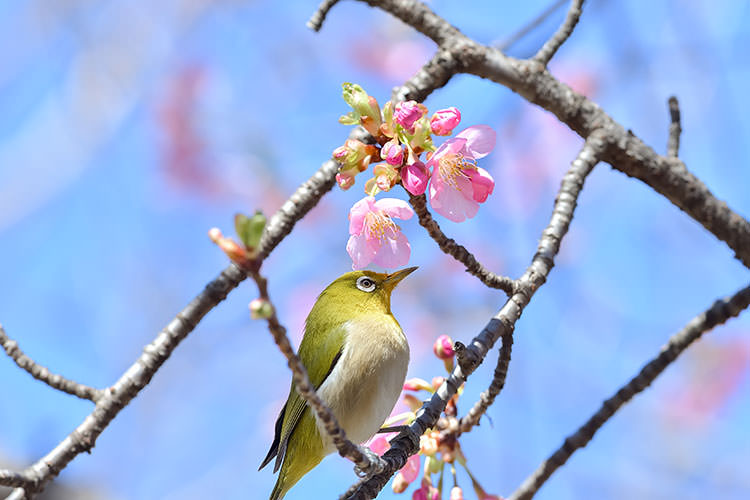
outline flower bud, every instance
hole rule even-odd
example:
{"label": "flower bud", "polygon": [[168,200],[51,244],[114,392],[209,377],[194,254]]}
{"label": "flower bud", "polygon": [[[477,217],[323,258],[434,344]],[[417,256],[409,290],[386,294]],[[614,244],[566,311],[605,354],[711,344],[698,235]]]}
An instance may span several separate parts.
{"label": "flower bud", "polygon": [[382,146],[380,154],[383,159],[389,164],[395,166],[399,166],[402,164],[404,155],[403,152],[403,148],[398,142],[396,138],[392,140],[387,142]]}
{"label": "flower bud", "polygon": [[433,346],[433,351],[436,356],[440,359],[444,360],[448,359],[452,359],[455,354],[453,347],[453,342],[451,338],[447,335],[440,335],[436,340]]}
{"label": "flower bud", "polygon": [[437,438],[436,433],[432,432],[428,432],[420,437],[420,450],[423,454],[427,456],[431,456],[435,455],[438,451],[438,442]]}
{"label": "flower bud", "polygon": [[441,376],[437,376],[432,379],[431,384],[433,389],[436,390],[446,381],[445,377]]}
{"label": "flower bud", "polygon": [[346,190],[353,186],[355,182],[354,176],[346,172],[341,172],[336,175],[336,181],[339,186],[342,190]]}
{"label": "flower bud", "polygon": [[404,492],[408,488],[409,484],[404,478],[400,472],[396,474],[396,475],[392,483],[392,488],[393,492],[398,494]]}
{"label": "flower bud", "polygon": [[430,174],[425,165],[420,161],[418,160],[402,167],[400,172],[403,186],[410,193],[414,195],[420,195],[424,193],[427,187]]}
{"label": "flower bud", "polygon": [[413,135],[414,131],[414,125],[427,111],[426,107],[412,100],[411,101],[399,102],[395,107],[393,115],[394,121],[403,127],[408,132]]}
{"label": "flower bud", "polygon": [[266,300],[261,298],[257,298],[250,302],[249,307],[252,320],[253,319],[266,319],[270,318],[273,314],[273,306]]}
{"label": "flower bud", "polygon": [[450,135],[455,127],[459,124],[461,117],[460,111],[454,107],[449,108],[436,111],[430,120],[430,125],[432,133],[442,136]]}
{"label": "flower bud", "polygon": [[417,377],[406,380],[403,387],[403,390],[412,391],[425,390],[430,392],[434,392],[432,386],[426,381]]}
{"label": "flower bud", "polygon": [[459,486],[455,486],[451,489],[450,494],[450,500],[464,500],[463,493],[462,489]]}

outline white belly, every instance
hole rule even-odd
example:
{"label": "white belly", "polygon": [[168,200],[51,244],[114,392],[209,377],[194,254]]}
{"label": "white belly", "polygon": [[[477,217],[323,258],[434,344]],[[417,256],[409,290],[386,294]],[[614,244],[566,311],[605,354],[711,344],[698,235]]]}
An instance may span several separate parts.
{"label": "white belly", "polygon": [[[375,315],[346,323],[347,338],[342,355],[334,369],[319,389],[320,396],[330,407],[351,441],[357,444],[366,441],[379,429],[394,407],[402,390],[408,366],[409,348],[406,339],[397,322],[389,315]],[[318,428],[326,444],[326,452],[330,453],[336,450],[319,420]]]}

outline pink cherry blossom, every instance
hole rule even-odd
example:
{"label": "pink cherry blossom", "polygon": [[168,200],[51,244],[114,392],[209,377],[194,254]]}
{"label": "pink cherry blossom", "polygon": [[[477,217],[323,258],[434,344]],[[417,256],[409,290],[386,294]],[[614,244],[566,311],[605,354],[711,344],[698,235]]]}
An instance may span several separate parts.
{"label": "pink cherry blossom", "polygon": [[401,173],[402,183],[408,192],[414,195],[420,195],[424,193],[427,187],[430,174],[425,164],[418,160],[413,163],[406,165],[401,168]]}
{"label": "pink cherry blossom", "polygon": [[461,117],[460,111],[454,107],[449,108],[436,111],[430,120],[430,124],[432,133],[443,136],[450,135],[455,127],[459,124]]}
{"label": "pink cherry blossom", "polygon": [[408,240],[397,225],[393,222],[393,218],[408,219],[412,217],[414,213],[410,206],[404,201],[391,198],[386,198],[375,201],[374,197],[368,196],[354,204],[349,213],[350,225],[349,231],[351,235],[347,244],[347,250],[353,262],[353,269],[361,269],[373,263],[386,268],[398,268],[408,263],[411,250]]}
{"label": "pink cherry blossom", "polygon": [[427,167],[432,169],[429,191],[430,202],[435,211],[455,222],[461,222],[476,215],[480,203],[484,202],[494,189],[494,181],[487,171],[476,166],[476,160],[484,157],[494,148],[496,136],[494,131],[485,124],[467,128],[455,137],[444,142],[428,160]]}
{"label": "pink cherry blossom", "polygon": [[393,120],[410,133],[414,133],[414,125],[426,112],[426,108],[415,101],[411,100],[411,101],[400,102],[395,107],[393,115]]}
{"label": "pink cherry blossom", "polygon": [[455,486],[451,489],[450,494],[450,500],[464,500],[463,492],[461,488],[459,486]]}

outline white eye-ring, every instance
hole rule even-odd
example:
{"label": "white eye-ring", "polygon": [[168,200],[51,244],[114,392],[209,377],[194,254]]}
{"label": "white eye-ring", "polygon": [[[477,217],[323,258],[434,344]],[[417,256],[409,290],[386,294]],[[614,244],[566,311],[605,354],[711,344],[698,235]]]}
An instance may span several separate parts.
{"label": "white eye-ring", "polygon": [[376,283],[370,278],[366,276],[362,276],[357,279],[356,285],[359,290],[366,292],[370,292],[374,291],[376,287]]}

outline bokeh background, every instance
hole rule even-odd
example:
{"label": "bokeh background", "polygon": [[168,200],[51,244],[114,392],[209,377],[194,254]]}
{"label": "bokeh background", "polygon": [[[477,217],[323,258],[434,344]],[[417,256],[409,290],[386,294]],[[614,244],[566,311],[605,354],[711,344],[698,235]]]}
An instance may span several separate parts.
{"label": "bokeh background", "polygon": [[[382,102],[433,53],[434,44],[385,14],[354,2],[341,2],[318,35],[304,27],[317,1],[108,0],[0,1],[0,322],[30,356],[59,373],[100,388],[112,383],[138,356],[142,348],[227,262],[205,235],[212,225],[231,233],[233,213],[261,208],[269,214],[341,144],[349,131],[336,121],[347,109],[339,94],[341,81],[357,81]],[[507,495],[694,315],[748,283],[748,274],[727,247],[643,184],[601,164],[588,179],[572,226],[548,283],[539,291],[517,325],[512,364],[505,389],[480,428],[461,439],[473,472],[489,492]],[[271,440],[273,423],[288,390],[290,375],[262,323],[250,321],[246,307],[257,291],[246,282],[200,324],[151,382],[100,437],[92,454],[79,456],[54,483],[58,498],[154,499],[267,498],[274,480],[269,470],[256,472]],[[666,0],[625,2],[590,0],[576,32],[550,65],[553,74],[589,97],[660,152],[665,150],[669,120],[666,99],[678,95],[683,115],[682,157],[691,170],[738,213],[750,218],[750,94],[750,7],[746,1]],[[538,499],[621,498],[747,498],[750,494],[750,318],[747,314],[706,335],[648,389],[623,409],[539,491]],[[461,108],[464,126],[485,123],[498,130],[498,147],[482,164],[496,178],[496,190],[475,219],[458,225],[438,216],[441,225],[492,269],[516,278],[530,261],[562,175],[583,141],[553,118],[502,87],[472,76],[460,76],[425,101],[430,110],[452,105]],[[412,219],[401,224],[413,247],[411,264],[421,266],[395,293],[394,311],[409,336],[412,352],[410,375],[429,379],[443,370],[429,347],[439,333],[467,342],[503,303],[504,295],[487,289],[445,256]],[[263,265],[283,322],[298,343],[304,318],[320,289],[352,265],[345,251],[348,207],[362,196],[363,177],[352,190],[329,193]],[[0,462],[20,468],[43,456],[90,413],[91,404],[47,388],[0,355]],[[551,5],[551,0],[458,2],[434,0],[431,6],[471,37],[485,43],[502,43]],[[331,456],[288,494],[289,499],[334,498],[354,480],[349,462]],[[516,57],[531,56],[562,21],[565,6],[507,50]],[[458,408],[465,411],[487,385],[497,357],[494,353],[470,379]],[[468,477],[459,471],[459,482],[471,499]],[[387,486],[381,498],[410,498],[411,492],[396,497]]]}

